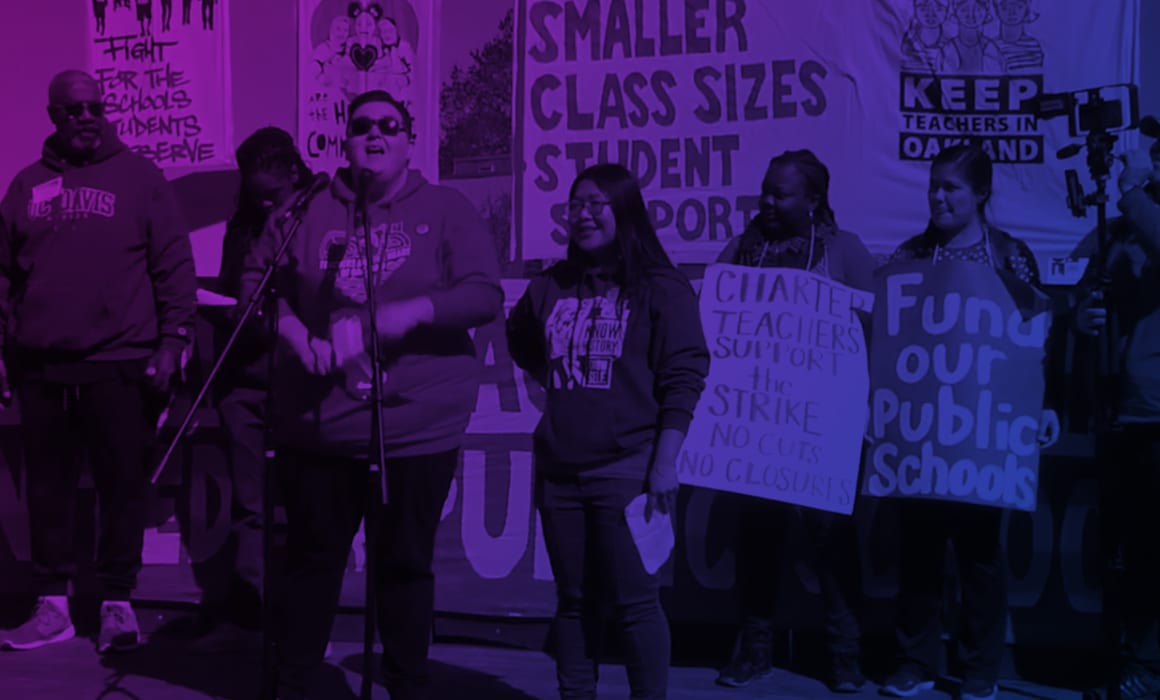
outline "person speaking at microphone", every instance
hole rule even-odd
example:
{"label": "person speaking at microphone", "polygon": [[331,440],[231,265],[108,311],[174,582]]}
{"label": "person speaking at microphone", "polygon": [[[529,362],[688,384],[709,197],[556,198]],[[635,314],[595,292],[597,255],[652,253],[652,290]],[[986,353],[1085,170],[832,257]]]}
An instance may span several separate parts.
{"label": "person speaking at microphone", "polygon": [[[390,501],[376,519],[376,578],[374,582],[385,681],[394,700],[423,697],[434,600],[432,564],[436,528],[459,458],[462,441],[476,398],[482,366],[468,330],[493,321],[503,310],[496,248],[484,222],[464,196],[451,188],[432,185],[408,165],[414,140],[411,115],[401,103],[382,90],[356,96],[349,106],[345,150],[350,167],[339,169],[329,190],[318,195],[301,214],[301,225],[275,278],[280,291],[278,360],[272,382],[277,400],[272,416],[275,439],[281,458],[288,525],[287,568],[277,634],[279,697],[300,697],[324,655],[353,538],[363,516],[371,451],[371,381],[381,381],[386,475]],[[242,296],[255,287],[282,240],[282,227],[271,225],[261,237],[243,272]],[[383,377],[369,376],[368,285],[375,295]],[[363,188],[372,246],[365,249],[358,190]]]}

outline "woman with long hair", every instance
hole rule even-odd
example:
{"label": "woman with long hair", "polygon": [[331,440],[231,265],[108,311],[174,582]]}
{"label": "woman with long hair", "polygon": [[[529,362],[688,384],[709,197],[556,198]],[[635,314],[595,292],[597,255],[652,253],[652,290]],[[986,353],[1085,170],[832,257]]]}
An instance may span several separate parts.
{"label": "woman with long hair", "polygon": [[600,164],[580,172],[571,189],[568,207],[570,234],[566,258],[532,280],[508,319],[507,334],[512,358],[547,389],[547,406],[535,432],[536,500],[557,588],[557,607],[552,634],[561,699],[596,698],[599,631],[594,610],[610,607],[624,642],[632,698],[666,698],[670,646],[669,627],[659,599],[659,577],[645,568],[626,519],[625,508],[644,493],[646,519],[674,513],[677,486],[677,457],[707,377],[709,359],[692,286],[671,262],[658,240],[636,179],[622,165]]}
{"label": "woman with long hair", "polygon": [[[899,541],[899,588],[896,630],[901,655],[895,672],[884,682],[883,694],[898,697],[912,697],[934,688],[941,649],[946,545],[952,542],[957,560],[962,602],[962,620],[958,639],[964,678],[959,696],[964,700],[993,700],[997,695],[997,681],[1004,648],[1006,613],[1005,563],[1000,538],[1003,508],[962,503],[904,499],[897,502]],[[992,192],[993,166],[990,157],[978,145],[968,144],[943,149],[932,162],[928,198],[931,217],[925,231],[900,245],[890,260],[929,260],[933,266],[953,260],[980,264],[980,274],[997,273],[1018,305],[1030,314],[1046,311],[1049,303],[1031,290],[1041,284],[1035,257],[1024,242],[989,224],[985,211]],[[1059,420],[1054,410],[1044,408],[1037,439],[1042,449],[1054,443],[1059,435]]]}
{"label": "woman with long hair", "polygon": [[[265,417],[269,378],[270,343],[261,319],[253,319],[226,356],[215,386],[216,406],[224,438],[232,497],[228,509],[231,535],[209,559],[193,563],[195,578],[202,590],[201,612],[204,634],[189,645],[191,653],[223,653],[256,643],[261,617],[261,598],[263,569],[262,528]],[[236,151],[240,182],[235,211],[227,225],[222,251],[219,291],[229,297],[239,298],[243,265],[271,216],[311,182],[312,174],[297,150],[290,134],[276,127],[261,128],[245,139]],[[246,300],[242,299],[215,323],[216,354],[220,354]]]}
{"label": "woman with long hair", "polygon": [[[732,658],[718,676],[718,685],[742,688],[772,672],[772,630],[778,584],[789,561],[777,543],[782,543],[793,519],[799,512],[815,551],[815,568],[821,588],[828,659],[826,683],[833,692],[856,693],[866,682],[860,668],[860,627],[856,611],[861,591],[857,543],[853,517],[741,495],[733,497],[739,517],[736,547],[741,626]],[[810,150],[794,150],[772,158],[762,182],[759,214],[741,235],[732,239],[718,259],[718,263],[806,270],[860,290],[871,290],[875,263],[859,236],[839,228],[829,200],[830,171]],[[856,480],[848,495],[852,501],[856,495]],[[867,397],[850,397],[864,403]]]}

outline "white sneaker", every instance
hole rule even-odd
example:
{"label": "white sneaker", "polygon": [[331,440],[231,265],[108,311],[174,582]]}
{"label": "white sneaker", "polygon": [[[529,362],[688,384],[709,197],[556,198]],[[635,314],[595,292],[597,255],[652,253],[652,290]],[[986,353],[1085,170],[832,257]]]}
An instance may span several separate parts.
{"label": "white sneaker", "polygon": [[107,602],[102,604],[100,613],[101,625],[98,637],[97,652],[102,653],[110,651],[120,652],[133,650],[140,646],[140,633],[138,623],[134,611],[128,602],[121,601]]}
{"label": "white sneaker", "polygon": [[14,629],[0,632],[0,649],[29,650],[56,643],[66,641],[75,637],[75,630],[69,615],[66,598],[63,609],[56,603],[43,596],[38,599],[34,612],[27,622]]}

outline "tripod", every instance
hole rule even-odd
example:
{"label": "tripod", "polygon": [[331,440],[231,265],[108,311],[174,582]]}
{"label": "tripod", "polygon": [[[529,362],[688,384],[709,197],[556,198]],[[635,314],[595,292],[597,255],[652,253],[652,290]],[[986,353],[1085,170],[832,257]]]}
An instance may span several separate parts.
{"label": "tripod", "polygon": [[[279,331],[276,303],[277,293],[271,282],[302,222],[302,209],[291,210],[290,226],[284,230],[283,240],[242,312],[224,346],[191,404],[175,435],[151,477],[151,483],[156,484],[194,420],[195,414],[208,394],[214,381],[243,331],[261,304],[267,303],[268,338],[275,339]],[[261,700],[274,700],[277,682],[275,646],[272,633],[274,618],[271,566],[274,553],[274,500],[272,488],[276,455],[270,418],[274,404],[272,382],[266,397],[266,419],[264,423],[264,451],[262,501],[262,546],[263,550],[262,609],[263,648],[262,653]],[[269,378],[274,377],[275,354],[271,348],[268,354]]]}
{"label": "tripod", "polygon": [[[1068,202],[1074,216],[1083,217],[1090,206],[1097,211],[1097,253],[1088,262],[1098,273],[1093,291],[1102,293],[1106,312],[1106,323],[1099,335],[1094,375],[1096,458],[1099,468],[1102,536],[1104,555],[1104,572],[1102,590],[1102,608],[1107,680],[1103,692],[1091,690],[1084,693],[1085,700],[1120,700],[1122,671],[1121,648],[1123,629],[1122,597],[1124,589],[1125,564],[1120,509],[1117,505],[1123,501],[1120,470],[1113,447],[1122,433],[1117,408],[1120,385],[1119,317],[1113,306],[1110,293],[1112,282],[1109,253],[1112,242],[1107,219],[1107,184],[1113,159],[1112,150],[1119,137],[1101,129],[1090,132],[1086,137],[1087,164],[1097,190],[1088,196],[1083,193],[1075,170],[1067,170]],[[1058,152],[1061,159],[1076,155],[1082,147],[1073,144]]]}

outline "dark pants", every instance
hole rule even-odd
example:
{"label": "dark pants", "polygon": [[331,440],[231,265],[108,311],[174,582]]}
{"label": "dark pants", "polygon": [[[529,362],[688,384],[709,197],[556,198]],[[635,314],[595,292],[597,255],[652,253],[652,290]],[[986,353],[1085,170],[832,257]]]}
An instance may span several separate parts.
{"label": "dark pants", "polygon": [[993,684],[997,682],[1004,649],[1006,614],[1005,568],[1000,540],[1003,511],[993,507],[942,502],[906,500],[898,503],[898,523],[900,534],[897,636],[901,655],[901,667],[924,677],[936,677],[941,655],[942,618],[945,598],[945,567],[947,542],[952,542],[956,554],[961,594],[961,621],[957,638],[965,683]]}
{"label": "dark pants", "polygon": [[631,697],[654,700],[666,698],[670,657],[670,639],[667,619],[659,601],[659,577],[646,573],[626,521],[625,507],[644,490],[642,480],[583,477],[537,476],[536,501],[557,589],[557,608],[550,637],[556,658],[560,695],[563,700],[596,698],[602,611],[609,608],[624,642]]}
{"label": "dark pants", "polygon": [[87,455],[98,497],[99,521],[97,548],[97,576],[104,600],[128,600],[141,567],[148,481],[156,404],[144,380],[145,360],[72,367],[72,377],[56,376],[41,369],[14,371],[15,389],[21,418],[32,556],[40,595],[65,595],[76,568],[74,549],[74,517],[83,454]]}
{"label": "dark pants", "polygon": [[737,581],[742,617],[771,621],[775,616],[778,589],[790,564],[783,542],[794,518],[801,518],[812,548],[813,569],[818,578],[822,601],[827,649],[832,656],[857,656],[860,651],[860,627],[856,610],[861,597],[861,573],[855,521],[853,517],[746,496],[729,496],[729,503],[738,509],[737,564]]}
{"label": "dark pants", "polygon": [[[301,690],[313,669],[321,665],[330,635],[353,540],[364,514],[368,487],[367,462],[298,453],[289,455],[283,469],[287,520],[287,569],[277,630],[280,683],[290,691]],[[402,697],[427,685],[427,660],[433,621],[434,579],[432,568],[436,531],[460,454],[456,451],[388,460],[385,466],[390,502],[377,516],[377,547],[374,553],[378,576],[374,583],[385,678],[392,695]]]}
{"label": "dark pants", "polygon": [[1123,544],[1124,562],[1122,609],[1125,634],[1125,654],[1129,659],[1160,670],[1160,518],[1155,507],[1160,498],[1160,425],[1127,425],[1114,446],[1118,459],[1121,499],[1120,504],[1110,504],[1102,510],[1106,517],[1119,516],[1112,529],[1118,533]]}
{"label": "dark pants", "polygon": [[230,501],[224,505],[230,525],[229,537],[218,550],[205,560],[193,564],[194,577],[202,591],[202,602],[205,613],[215,620],[221,620],[252,629],[260,626],[263,564],[263,520],[262,516],[264,471],[264,422],[267,394],[265,390],[247,387],[234,387],[223,393],[216,404],[225,440],[230,489]]}

